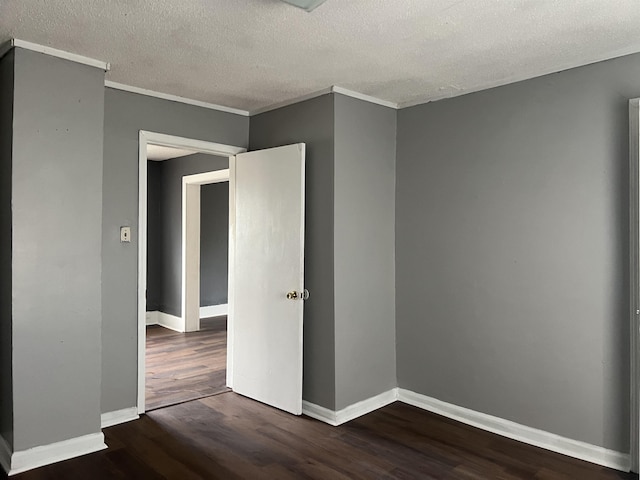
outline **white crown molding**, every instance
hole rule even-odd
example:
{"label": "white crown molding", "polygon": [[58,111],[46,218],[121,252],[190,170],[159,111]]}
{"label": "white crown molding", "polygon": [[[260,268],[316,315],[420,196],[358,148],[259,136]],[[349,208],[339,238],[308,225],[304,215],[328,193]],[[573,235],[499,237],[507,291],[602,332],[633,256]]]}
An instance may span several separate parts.
{"label": "white crown molding", "polygon": [[105,72],[110,70],[110,63],[65,51],[26,41],[14,38],[0,46],[0,59],[13,48],[20,48],[71,61],[77,63],[86,65],[104,70]]}
{"label": "white crown molding", "polygon": [[101,414],[101,428],[107,428],[116,425],[139,419],[138,411],[137,407],[131,407],[115,411],[109,412]]}
{"label": "white crown molding", "polygon": [[579,459],[623,471],[629,471],[630,461],[629,454],[615,451],[534,428],[438,400],[424,395],[400,388],[398,392],[398,400],[402,402],[487,431],[531,445]]}
{"label": "white crown molding", "polygon": [[332,92],[358,99],[371,103],[387,107],[394,109],[398,109],[398,104],[390,101],[379,99],[379,98],[364,94],[337,86],[333,86],[331,89]]}
{"label": "white crown molding", "polygon": [[637,46],[620,49],[613,53],[594,60],[590,59],[568,63],[531,75],[516,74],[502,79],[488,82],[469,88],[463,88],[452,94],[438,95],[422,97],[408,102],[399,102],[398,109],[408,108],[450,98],[454,98],[459,96],[482,91],[545,76],[610,60],[614,60],[620,57],[639,53]]}
{"label": "white crown molding", "polygon": [[280,102],[268,105],[264,107],[259,108],[250,112],[250,116],[254,116],[270,111],[285,107],[308,100],[322,96],[327,94],[332,93],[332,87],[330,87],[300,96],[296,97]]}
{"label": "white crown molding", "polygon": [[249,111],[219,105],[202,101],[191,99],[184,97],[168,94],[115,82],[106,80],[105,83],[105,87],[138,94],[170,101],[186,104],[219,111],[244,116],[249,116]]}
{"label": "white crown molding", "polygon": [[332,93],[336,93],[365,101],[371,103],[395,109],[399,107],[396,103],[384,100],[334,85],[330,87],[300,96],[259,108],[250,112],[250,116],[258,115],[270,111],[296,104],[308,100]]}
{"label": "white crown molding", "polygon": [[61,461],[102,450],[108,448],[104,442],[104,435],[100,432],[46,445],[37,447],[22,451],[14,452],[11,457],[11,467],[8,473],[9,476]]}

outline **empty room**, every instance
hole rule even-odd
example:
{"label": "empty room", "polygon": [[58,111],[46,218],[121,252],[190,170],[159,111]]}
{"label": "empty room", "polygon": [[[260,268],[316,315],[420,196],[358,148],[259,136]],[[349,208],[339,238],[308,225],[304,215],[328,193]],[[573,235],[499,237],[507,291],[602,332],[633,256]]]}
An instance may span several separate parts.
{"label": "empty room", "polygon": [[9,0],[0,2],[0,464],[7,477],[21,479],[380,479],[636,479],[640,463],[640,12],[635,1],[474,0],[201,0],[124,2]]}

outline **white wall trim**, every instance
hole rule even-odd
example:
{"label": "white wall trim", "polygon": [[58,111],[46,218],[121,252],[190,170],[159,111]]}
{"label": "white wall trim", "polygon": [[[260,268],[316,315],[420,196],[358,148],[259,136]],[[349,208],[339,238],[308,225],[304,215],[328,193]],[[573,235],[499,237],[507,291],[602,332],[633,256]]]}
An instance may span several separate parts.
{"label": "white wall trim", "polygon": [[102,432],[99,432],[47,445],[36,447],[26,450],[13,453],[11,459],[11,467],[8,475],[13,475],[50,464],[102,450],[108,448],[104,441],[104,436]]}
{"label": "white wall trim", "polygon": [[[145,412],[145,361],[146,339],[146,296],[147,280],[146,276],[147,252],[147,144],[152,144],[191,150],[230,158],[230,169],[236,154],[245,152],[246,148],[198,140],[141,130],[139,134],[138,169],[139,182],[138,189],[138,301],[137,315],[138,327],[138,353],[137,357],[138,371],[138,379],[137,406],[139,414]],[[232,198],[234,185],[233,180],[233,170],[230,170],[230,214],[235,212]],[[227,336],[228,352],[232,351],[233,345],[233,339],[228,328]],[[231,372],[230,366],[230,352],[227,357],[227,381],[229,385]],[[167,318],[159,315],[158,323],[166,322],[163,326],[170,328],[166,323]],[[229,326],[233,318],[231,310],[228,317]],[[232,245],[230,245],[230,262],[232,253]],[[232,293],[232,288],[230,284],[228,292]],[[230,222],[234,219],[230,216]]]}
{"label": "white wall trim", "polygon": [[[182,240],[181,245],[182,265],[181,269],[182,283],[181,309],[184,326],[184,331],[189,332],[200,330],[200,249],[201,214],[200,189],[201,185],[225,182],[230,182],[230,169],[225,169],[184,176],[182,178]],[[233,265],[229,264],[229,275],[232,276]]]}
{"label": "white wall trim", "polygon": [[16,47],[36,52],[82,64],[97,68],[106,71],[110,71],[110,63],[65,51],[56,49],[46,46],[14,38],[3,44],[0,48],[0,59],[13,48]]}
{"label": "white wall trim", "polygon": [[611,450],[520,424],[497,417],[458,406],[401,388],[397,391],[399,401],[406,403],[443,416],[499,435],[565,455],[608,467],[623,471],[629,471],[629,454]]}
{"label": "white wall trim", "polygon": [[333,86],[331,89],[332,92],[358,99],[371,103],[387,107],[394,109],[398,109],[398,104],[393,102],[381,99],[344,88],[337,86]]}
{"label": "white wall trim", "polygon": [[358,402],[338,411],[334,411],[318,405],[303,400],[303,414],[329,424],[333,426],[337,426],[369,413],[392,403],[396,401],[398,397],[398,389],[394,388],[390,390],[365,400]]}
{"label": "white wall trim", "polygon": [[157,324],[165,328],[178,332],[183,333],[185,332],[183,318],[179,317],[163,312],[158,312],[158,322]]}
{"label": "white wall trim", "polygon": [[215,305],[200,307],[200,318],[206,318],[215,317],[228,315],[228,304],[218,304],[220,305]]}
{"label": "white wall trim", "polygon": [[0,434],[0,465],[7,474],[9,473],[10,469],[11,461],[11,457],[12,453],[9,445],[5,438]]}
{"label": "white wall trim", "polygon": [[302,414],[333,426],[338,426],[337,420],[336,411],[332,410],[326,408],[310,402],[303,400],[302,405]]}
{"label": "white wall trim", "polygon": [[355,98],[368,102],[395,109],[399,108],[397,104],[393,102],[384,100],[368,95],[334,85],[314,92],[265,106],[257,109],[250,112],[250,116],[256,115],[281,108],[332,93],[336,93]]}
{"label": "white wall trim", "polygon": [[248,111],[220,105],[188,98],[169,94],[133,86],[106,80],[105,83],[105,87],[161,99],[200,107],[243,116],[250,116]]}
{"label": "white wall trim", "polygon": [[608,449],[565,437],[455,405],[401,388],[395,388],[372,398],[362,401],[338,411],[334,411],[303,400],[303,414],[333,426],[337,426],[383,407],[397,400],[480,429],[551,451],[622,471],[629,471],[630,463],[629,454]]}
{"label": "white wall trim", "polygon": [[598,63],[609,60],[614,60],[620,57],[638,53],[637,47],[632,47],[628,46],[599,57],[597,59],[589,58],[579,58],[561,65],[531,74],[516,73],[503,79],[489,81],[482,84],[467,88],[461,88],[454,92],[441,95],[423,96],[407,102],[400,102],[397,109],[402,109],[424,104],[445,99],[482,91],[498,87],[557,73]]}
{"label": "white wall trim", "polygon": [[107,428],[116,425],[139,419],[139,416],[137,411],[137,407],[132,407],[114,411],[101,414],[101,428]]}
{"label": "white wall trim", "polygon": [[250,112],[250,116],[258,115],[263,113],[285,107],[331,93],[332,93],[332,87],[328,87],[314,92],[271,104],[257,109]]}
{"label": "white wall trim", "polygon": [[158,325],[158,319],[159,311],[147,311],[146,314],[146,326],[157,325]]}

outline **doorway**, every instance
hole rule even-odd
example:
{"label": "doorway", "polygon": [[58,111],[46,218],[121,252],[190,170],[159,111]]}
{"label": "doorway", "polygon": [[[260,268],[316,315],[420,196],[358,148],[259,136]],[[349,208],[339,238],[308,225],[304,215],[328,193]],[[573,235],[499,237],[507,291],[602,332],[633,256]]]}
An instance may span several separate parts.
{"label": "doorway", "polygon": [[228,166],[228,159],[210,155],[154,146],[148,148],[148,211],[147,300],[145,406],[147,411],[230,391],[226,385],[226,361],[228,293],[229,185],[229,168],[188,175],[184,173]]}
{"label": "doorway", "polygon": [[[232,356],[225,354],[232,344],[229,340],[229,332],[226,309],[202,308],[203,318],[208,317],[200,323],[200,212],[201,186],[223,182],[230,186],[227,195],[230,202],[232,190],[228,169],[182,176],[181,220],[181,251],[178,272],[173,271],[179,282],[179,290],[173,299],[174,306],[166,306],[151,319],[147,313],[147,297],[150,278],[147,279],[149,210],[148,199],[150,174],[147,151],[150,146],[160,149],[172,150],[166,158],[173,158],[178,149],[181,153],[176,156],[187,156],[199,153],[221,157],[228,163],[228,159],[238,153],[245,152],[244,148],[141,131],[139,147],[139,200],[138,325],[138,412],[143,413],[148,409],[198,398],[228,390],[230,384]],[[147,365],[153,368],[154,381],[158,392],[162,391],[164,399],[157,396],[146,401]],[[229,203],[227,224],[225,228],[227,237],[234,212]],[[229,257],[229,275],[233,276],[233,263]],[[206,371],[199,371],[200,364],[210,364]],[[158,323],[162,327],[148,327],[148,323]],[[206,355],[206,359],[200,358],[199,352]],[[229,242],[229,255],[233,254]]]}

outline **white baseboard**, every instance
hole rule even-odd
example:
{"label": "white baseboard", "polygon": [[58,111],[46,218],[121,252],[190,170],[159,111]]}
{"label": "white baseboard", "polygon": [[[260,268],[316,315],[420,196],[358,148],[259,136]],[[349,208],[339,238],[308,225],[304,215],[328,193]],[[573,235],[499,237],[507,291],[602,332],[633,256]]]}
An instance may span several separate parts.
{"label": "white baseboard", "polygon": [[152,325],[157,325],[158,323],[158,316],[159,312],[157,311],[148,311],[145,316],[146,320],[146,324],[147,326]]}
{"label": "white baseboard", "polygon": [[127,422],[139,419],[137,407],[132,407],[114,411],[101,414],[101,428],[105,428]]}
{"label": "white baseboard", "polygon": [[104,442],[104,435],[100,432],[42,446],[36,447],[27,450],[15,452],[11,455],[11,463],[8,475],[13,475],[43,466],[102,450],[107,448]]}
{"label": "white baseboard", "polygon": [[200,318],[206,318],[222,316],[228,315],[228,304],[219,304],[221,305],[216,305],[200,307],[200,313],[199,311]]}
{"label": "white baseboard", "polygon": [[184,323],[181,317],[177,317],[173,315],[162,312],[158,312],[157,319],[157,324],[163,327],[179,332],[184,333],[185,329]]}
{"label": "white baseboard", "polygon": [[302,414],[333,426],[337,426],[339,424],[337,422],[336,411],[328,409],[324,407],[303,400],[302,405]]}
{"label": "white baseboard", "polygon": [[10,470],[11,460],[11,449],[8,443],[2,435],[0,435],[0,465],[4,471],[8,474]]}
{"label": "white baseboard", "polygon": [[303,414],[329,424],[333,426],[337,426],[359,417],[376,410],[396,401],[398,395],[397,388],[395,388],[360,402],[356,403],[338,411],[334,411],[303,400]]}
{"label": "white baseboard", "polygon": [[390,404],[397,400],[402,402],[487,431],[531,445],[600,465],[627,472],[630,467],[630,455],[562,436],[445,402],[401,388],[395,388],[369,399],[362,401],[338,411],[334,411],[303,400],[303,414],[331,425],[337,426]]}
{"label": "white baseboard", "polygon": [[398,400],[417,407],[472,426],[512,439],[558,453],[608,467],[623,471],[629,471],[630,461],[629,454],[611,450],[530,427],[497,417],[458,406],[407,390],[399,388],[398,393]]}

